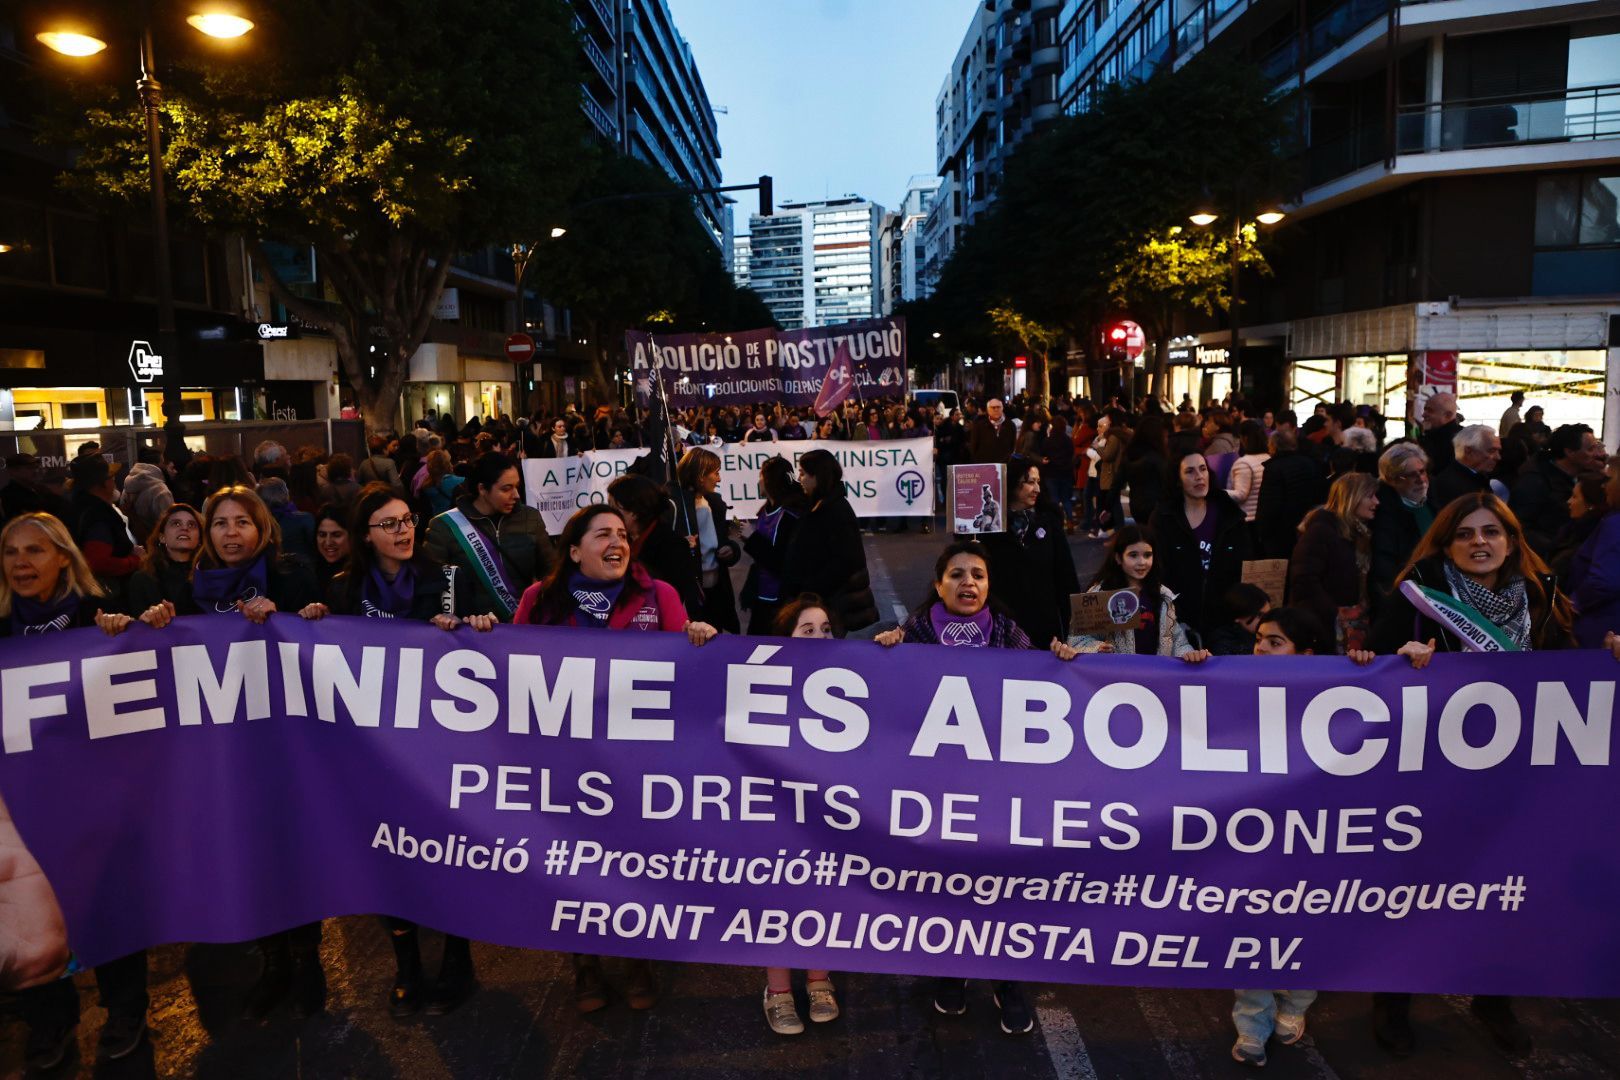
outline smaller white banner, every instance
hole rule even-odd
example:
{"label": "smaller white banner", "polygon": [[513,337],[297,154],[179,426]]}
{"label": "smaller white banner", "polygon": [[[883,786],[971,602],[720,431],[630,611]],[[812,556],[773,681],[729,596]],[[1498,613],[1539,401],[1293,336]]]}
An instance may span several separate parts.
{"label": "smaller white banner", "polygon": [[[845,489],[856,514],[861,517],[930,517],[934,507],[933,443],[930,435],[917,438],[874,442],[821,441],[813,440],[707,446],[721,458],[722,476],[719,491],[735,520],[744,521],[757,517],[763,501],[759,486],[759,469],[771,456],[784,456],[797,467],[798,459],[814,448],[833,452],[842,466]],[[542,514],[549,533],[559,534],[571,513],[594,502],[606,502],[607,487],[647,450],[629,449],[593,451],[569,459],[526,459],[523,464],[527,502]]]}

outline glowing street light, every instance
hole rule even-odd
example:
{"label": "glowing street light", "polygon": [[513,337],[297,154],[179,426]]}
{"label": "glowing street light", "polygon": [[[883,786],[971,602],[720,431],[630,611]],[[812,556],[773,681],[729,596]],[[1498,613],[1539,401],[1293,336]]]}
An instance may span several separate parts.
{"label": "glowing street light", "polygon": [[106,42],[92,36],[68,30],[44,31],[35,35],[38,41],[60,54],[72,57],[84,57],[96,54],[108,48]]}
{"label": "glowing street light", "polygon": [[186,22],[204,35],[220,39],[232,39],[242,37],[254,27],[253,22],[236,14],[222,11],[207,11],[188,16]]}
{"label": "glowing street light", "polygon": [[550,229],[550,239],[558,239],[566,235],[567,229],[559,226],[555,226]]}
{"label": "glowing street light", "polygon": [[1218,215],[1209,209],[1200,208],[1189,216],[1189,221],[1196,226],[1203,227],[1207,226],[1218,220]]}
{"label": "glowing street light", "polygon": [[1280,210],[1274,208],[1263,211],[1257,215],[1256,220],[1260,223],[1268,226],[1276,224],[1284,219],[1287,215]]}

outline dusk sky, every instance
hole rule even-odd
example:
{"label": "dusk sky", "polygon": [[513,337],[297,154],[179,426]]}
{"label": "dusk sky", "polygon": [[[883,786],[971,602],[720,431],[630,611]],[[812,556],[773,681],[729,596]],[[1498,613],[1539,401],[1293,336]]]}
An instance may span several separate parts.
{"label": "dusk sky", "polygon": [[[891,208],[901,199],[909,176],[935,172],[934,102],[979,0],[666,0],[679,32],[688,40],[712,105],[730,110],[717,115],[725,183],[749,182],[762,174],[773,175],[776,203],[858,194]],[[737,233],[748,231],[748,215],[759,207],[754,192],[739,192],[735,209]]]}

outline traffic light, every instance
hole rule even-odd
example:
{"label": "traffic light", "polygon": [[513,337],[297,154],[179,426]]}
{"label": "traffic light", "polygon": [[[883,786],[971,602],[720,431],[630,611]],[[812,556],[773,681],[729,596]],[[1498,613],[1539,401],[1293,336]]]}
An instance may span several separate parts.
{"label": "traffic light", "polygon": [[771,176],[763,175],[758,178],[758,185],[760,209],[760,216],[768,217],[773,215],[773,180]]}
{"label": "traffic light", "polygon": [[1116,324],[1109,329],[1108,336],[1111,347],[1122,348],[1125,346],[1128,336],[1128,330],[1122,325]]}

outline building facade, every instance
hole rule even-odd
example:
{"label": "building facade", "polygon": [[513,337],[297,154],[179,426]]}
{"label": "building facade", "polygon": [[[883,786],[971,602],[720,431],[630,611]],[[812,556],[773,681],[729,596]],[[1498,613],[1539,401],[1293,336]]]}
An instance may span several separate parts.
{"label": "building facade", "polygon": [[942,181],[927,225],[922,278],[924,293],[930,292],[962,229],[984,212],[995,199],[1007,159],[1020,142],[1059,114],[1058,85],[1061,61],[1058,32],[1061,0],[987,0],[976,8],[958,52],[936,98],[936,167]]}
{"label": "building facade", "polygon": [[[1466,418],[1494,424],[1517,388],[1545,407],[1548,423],[1590,422],[1613,448],[1620,439],[1620,84],[1620,11],[1611,0],[1575,0],[1554,5],[1525,0],[1350,0],[1305,6],[1262,0],[1111,4],[1106,0],[1065,0],[1060,21],[1063,108],[1082,112],[1101,85],[1180,65],[1205,50],[1258,63],[1278,90],[1298,93],[1302,182],[1268,249],[1275,277],[1246,284],[1241,319],[1245,385],[1306,411],[1318,401],[1350,399],[1400,417],[1410,409],[1409,387],[1455,388]],[[1221,365],[1227,329],[1198,334],[1203,353]]]}
{"label": "building facade", "polygon": [[925,226],[941,183],[939,176],[915,175],[908,182],[907,189],[897,209],[884,217],[882,263],[883,271],[882,314],[891,314],[898,304],[916,300],[927,294],[922,291],[926,258]]}
{"label": "building facade", "polygon": [[752,215],[749,283],[784,329],[798,329],[842,323],[877,316],[882,304],[881,230],[884,208],[854,195],[838,199],[805,203],[784,203],[769,217]]}
{"label": "building facade", "polygon": [[731,270],[734,283],[738,288],[751,288],[751,274],[752,238],[748,233],[738,236],[734,236],[731,263]]}

